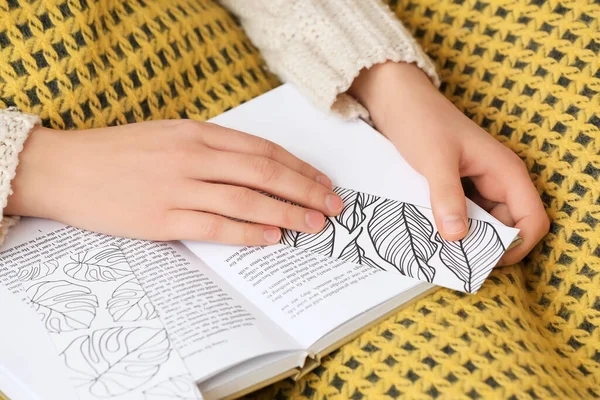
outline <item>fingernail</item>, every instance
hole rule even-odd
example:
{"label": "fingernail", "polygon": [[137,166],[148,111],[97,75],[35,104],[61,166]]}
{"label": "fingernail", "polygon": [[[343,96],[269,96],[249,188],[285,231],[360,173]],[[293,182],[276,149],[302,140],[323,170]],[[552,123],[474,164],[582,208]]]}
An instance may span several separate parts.
{"label": "fingernail", "polygon": [[333,185],[332,186],[332,182],[327,176],[323,175],[318,175],[316,178],[316,182],[328,188],[328,189],[332,189]]}
{"label": "fingernail", "polygon": [[340,197],[336,195],[331,194],[326,197],[325,203],[327,208],[331,213],[335,213],[339,212],[342,208],[343,207],[343,203]]}
{"label": "fingernail", "polygon": [[445,233],[450,234],[456,234],[461,233],[466,230],[466,225],[464,221],[461,217],[457,216],[450,216],[444,218],[443,223],[443,228]]}
{"label": "fingernail", "polygon": [[280,230],[276,229],[266,229],[263,234],[264,238],[268,243],[272,243],[274,244],[279,242],[281,237],[281,233]]}
{"label": "fingernail", "polygon": [[325,222],[325,217],[321,213],[313,211],[307,211],[305,216],[305,220],[306,224],[311,230],[315,230],[320,229],[322,228]]}

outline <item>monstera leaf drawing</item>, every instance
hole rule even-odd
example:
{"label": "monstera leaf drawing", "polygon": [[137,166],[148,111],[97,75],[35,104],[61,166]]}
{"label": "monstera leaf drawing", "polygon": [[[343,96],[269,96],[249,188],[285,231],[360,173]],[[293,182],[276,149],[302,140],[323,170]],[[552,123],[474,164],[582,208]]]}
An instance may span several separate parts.
{"label": "monstera leaf drawing", "polygon": [[301,248],[328,256],[331,256],[333,252],[335,235],[335,229],[333,224],[329,218],[326,218],[326,224],[322,231],[316,234],[298,232],[285,229],[283,231],[281,242],[289,246]]}
{"label": "monstera leaf drawing", "polygon": [[107,308],[112,317],[115,322],[126,321],[135,321],[152,319],[157,317],[156,311],[153,305],[148,298],[147,294],[136,280],[131,279],[118,287],[113,293],[107,304]]}
{"label": "monstera leaf drawing", "polygon": [[69,276],[77,280],[89,282],[102,281],[102,282],[113,281],[132,274],[132,271],[122,251],[117,247],[110,246],[80,253],[70,257],[71,261],[64,266],[64,272]]}
{"label": "monstera leaf drawing", "polygon": [[433,234],[433,227],[429,220],[413,205],[394,201],[386,199],[376,207],[368,224],[368,232],[376,251],[380,257],[388,262],[404,275],[421,280],[432,282],[435,275],[435,269],[429,263],[437,248],[437,244],[430,240]]}
{"label": "monstera leaf drawing", "polygon": [[333,190],[342,198],[344,206],[342,212],[335,219],[351,233],[364,221],[366,217],[363,210],[370,206],[379,199],[379,197],[344,188],[337,187]]}
{"label": "monstera leaf drawing", "polygon": [[65,281],[49,281],[35,284],[27,289],[27,293],[35,310],[41,315],[44,324],[48,332],[55,333],[66,332],[81,329],[89,328],[96,314],[96,309],[98,305],[97,297],[86,287],[78,285]]}
{"label": "monstera leaf drawing", "polygon": [[436,240],[441,243],[440,258],[444,265],[454,273],[464,284],[465,291],[473,293],[478,290],[491,270],[496,264],[504,253],[505,248],[495,228],[490,224],[486,222],[478,220],[470,220],[469,225],[469,232],[465,238],[459,241],[450,242],[445,240],[440,237],[439,232],[436,236]]}
{"label": "monstera leaf drawing", "polygon": [[114,327],[95,331],[89,335],[79,337],[72,341],[61,354],[66,365],[69,369],[69,376],[71,380],[79,390],[87,389],[91,395],[100,398],[107,398],[125,394],[145,384],[157,374],[161,367],[169,358],[171,349],[166,330],[143,327],[136,327],[130,328]]}
{"label": "monstera leaf drawing", "polygon": [[51,261],[40,262],[23,267],[18,270],[18,277],[20,281],[24,282],[28,281],[37,280],[47,276],[53,273],[57,269],[59,265],[56,260],[49,260]]}
{"label": "monstera leaf drawing", "polygon": [[368,258],[365,254],[365,250],[358,244],[357,240],[362,235],[362,227],[358,235],[342,250],[338,258],[346,261],[358,264],[365,265],[376,269],[385,270],[372,260]]}
{"label": "monstera leaf drawing", "polygon": [[201,396],[193,379],[190,375],[181,375],[163,381],[154,386],[149,389],[144,391],[145,400],[166,400],[170,399],[183,400],[200,400]]}

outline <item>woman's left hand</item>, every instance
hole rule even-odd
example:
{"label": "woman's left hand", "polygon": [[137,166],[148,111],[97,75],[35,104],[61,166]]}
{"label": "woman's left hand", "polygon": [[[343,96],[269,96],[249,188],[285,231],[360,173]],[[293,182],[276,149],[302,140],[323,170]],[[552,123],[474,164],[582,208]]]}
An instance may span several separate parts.
{"label": "woman's left hand", "polygon": [[430,80],[419,68],[412,64],[387,62],[362,71],[348,92],[366,106],[377,129],[389,139],[412,167],[427,178],[430,189],[432,207],[437,227],[446,240],[461,240],[468,231],[465,193],[460,178],[469,177],[476,190],[472,197],[475,202],[504,224],[518,228],[523,242],[506,253],[499,265],[515,264],[529,252],[549,230],[549,221],[538,193],[530,180],[527,169],[519,157],[495,139],[463,114],[433,86]]}

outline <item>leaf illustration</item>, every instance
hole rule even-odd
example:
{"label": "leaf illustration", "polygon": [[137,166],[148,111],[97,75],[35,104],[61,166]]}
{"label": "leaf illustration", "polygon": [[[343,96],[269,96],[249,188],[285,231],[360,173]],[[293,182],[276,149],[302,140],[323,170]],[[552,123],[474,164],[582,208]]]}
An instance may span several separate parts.
{"label": "leaf illustration", "polygon": [[29,266],[23,267],[18,270],[18,276],[19,280],[23,282],[35,280],[45,277],[53,273],[57,269],[59,265],[56,260],[52,260],[44,262],[39,262],[35,264],[30,264]]}
{"label": "leaf illustration", "polygon": [[377,201],[379,197],[359,192],[349,189],[337,187],[333,190],[342,198],[344,206],[342,212],[335,219],[351,233],[364,221],[366,217],[363,210]]}
{"label": "leaf illustration", "polygon": [[112,317],[115,322],[126,321],[135,321],[152,319],[157,317],[156,311],[153,305],[150,301],[146,293],[137,281],[133,279],[122,284],[113,292],[112,296],[107,303],[107,308]]}
{"label": "leaf illustration", "polygon": [[475,293],[481,286],[489,273],[500,259],[505,250],[504,246],[495,228],[490,224],[486,222],[478,220],[469,220],[469,231],[466,237],[459,241],[450,242],[445,240],[437,233],[436,240],[441,243],[440,259],[460,280],[464,282],[464,288],[466,292]]}
{"label": "leaf illustration", "polygon": [[375,208],[372,219],[368,222],[368,231],[372,242],[379,256],[390,263],[401,273],[410,277],[430,282],[434,280],[435,269],[428,264],[437,249],[437,244],[430,240],[433,233],[433,227],[429,220],[413,205],[386,199]]}
{"label": "leaf illustration", "polygon": [[359,233],[341,252],[338,258],[350,262],[363,265],[382,270],[385,270],[372,260],[367,257],[364,250],[357,242],[358,239],[361,235],[363,230],[362,227]]}
{"label": "leaf illustration", "polygon": [[201,396],[193,379],[190,375],[181,375],[163,381],[154,386],[149,389],[144,391],[145,400],[161,400],[166,399],[189,400],[200,400]]}
{"label": "leaf illustration", "polygon": [[92,396],[103,398],[121,395],[129,392],[148,382],[154,376],[158,373],[160,366],[168,360],[170,355],[170,343],[165,330],[145,327],[124,328],[120,327],[95,330],[91,335],[81,336],[72,341],[61,354],[70,373],[70,378],[77,388],[86,388]]}
{"label": "leaf illustration", "polygon": [[42,320],[48,332],[55,333],[66,332],[81,329],[89,328],[95,316],[98,305],[97,297],[86,287],[74,284],[63,280],[64,281],[55,281],[41,282],[33,285],[27,290],[27,294],[37,312],[42,316]]}
{"label": "leaf illustration", "polygon": [[333,252],[335,235],[335,229],[333,224],[329,218],[326,218],[325,228],[317,234],[305,233],[284,229],[282,233],[282,238],[281,242],[286,245],[305,249],[328,256],[331,256]]}
{"label": "leaf illustration", "polygon": [[91,282],[100,281],[104,282],[109,281],[113,281],[133,273],[122,251],[117,247],[105,247],[98,249],[84,252],[70,257],[72,261],[64,266],[64,272],[69,276],[77,280]]}

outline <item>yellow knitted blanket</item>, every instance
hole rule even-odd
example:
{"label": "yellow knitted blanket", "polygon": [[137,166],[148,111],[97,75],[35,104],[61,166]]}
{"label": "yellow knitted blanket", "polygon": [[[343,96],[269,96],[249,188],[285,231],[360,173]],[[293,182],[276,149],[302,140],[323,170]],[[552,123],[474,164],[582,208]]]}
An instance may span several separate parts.
{"label": "yellow knitted blanket", "polygon": [[[522,264],[497,270],[477,295],[469,296],[443,289],[380,324],[327,358],[322,366],[297,383],[285,381],[254,394],[255,398],[294,399],[429,398],[450,399],[583,399],[600,397],[600,235],[595,231],[600,228],[600,0],[387,0],[436,62],[444,82],[441,89],[459,108],[524,159],[553,221],[551,232]],[[149,119],[188,117],[204,120],[276,86],[279,82],[265,70],[261,57],[229,14],[211,0],[109,0],[98,3],[87,0],[0,0],[0,107],[15,105],[41,116],[46,126],[65,129],[103,126]]]}

